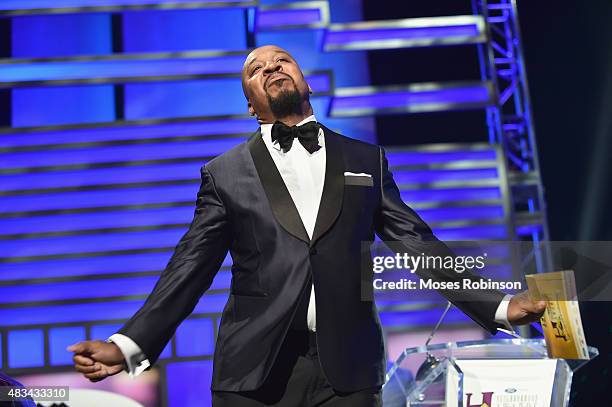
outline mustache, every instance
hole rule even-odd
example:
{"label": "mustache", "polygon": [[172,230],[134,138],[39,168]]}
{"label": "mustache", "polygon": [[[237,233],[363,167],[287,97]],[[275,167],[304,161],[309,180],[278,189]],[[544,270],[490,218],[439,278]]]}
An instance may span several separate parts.
{"label": "mustache", "polygon": [[274,78],[274,80],[278,79],[279,76],[283,76],[285,77],[293,83],[294,83],[293,79],[288,75],[283,73],[277,73],[268,77],[264,83],[264,87],[266,88],[268,87],[271,80],[272,79]]}

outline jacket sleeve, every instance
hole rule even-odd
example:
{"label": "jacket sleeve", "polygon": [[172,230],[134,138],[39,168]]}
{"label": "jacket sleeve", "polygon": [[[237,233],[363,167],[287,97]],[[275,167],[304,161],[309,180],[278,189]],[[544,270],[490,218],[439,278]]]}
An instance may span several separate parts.
{"label": "jacket sleeve", "polygon": [[[437,239],[428,225],[409,207],[402,201],[398,188],[388,167],[388,163],[384,153],[384,149],[380,148],[381,205],[376,222],[376,233],[393,251],[418,256],[423,253],[430,256],[456,256],[444,243]],[[505,295],[497,290],[444,289],[438,291],[477,323],[489,332],[494,333],[500,325],[494,321],[496,311]],[[430,279],[441,282],[460,282],[464,279],[481,280],[482,278],[468,271],[461,273],[446,269],[426,270],[417,270],[416,274],[422,279]]]}
{"label": "jacket sleeve", "polygon": [[193,311],[201,296],[209,288],[227,253],[230,243],[230,235],[226,209],[217,191],[213,178],[205,165],[201,170],[201,184],[197,197],[194,217],[187,231],[177,244],[171,257],[154,288],[143,305],[137,312],[118,332],[134,341],[153,365],[181,322]]}

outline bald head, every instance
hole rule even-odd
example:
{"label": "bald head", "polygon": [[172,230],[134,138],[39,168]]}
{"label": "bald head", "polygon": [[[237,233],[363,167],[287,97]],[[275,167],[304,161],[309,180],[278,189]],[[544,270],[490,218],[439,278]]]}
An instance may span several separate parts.
{"label": "bald head", "polygon": [[275,45],[266,45],[255,49],[249,53],[244,62],[242,72],[242,89],[248,104],[249,114],[257,116],[260,122],[277,121],[287,115],[300,115],[312,110],[309,101],[310,88],[306,82],[299,66],[289,52]]}

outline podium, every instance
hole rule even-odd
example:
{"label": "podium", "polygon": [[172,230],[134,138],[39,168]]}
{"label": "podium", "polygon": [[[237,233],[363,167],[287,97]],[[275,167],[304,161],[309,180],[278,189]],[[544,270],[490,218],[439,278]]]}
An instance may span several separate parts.
{"label": "podium", "polygon": [[405,349],[388,371],[383,391],[383,402],[385,407],[414,406],[443,407],[501,407],[510,406],[555,407],[568,406],[573,372],[598,355],[597,349],[589,347],[589,360],[575,360],[553,359],[548,357],[545,341],[541,339],[491,339],[485,340],[438,344]]}

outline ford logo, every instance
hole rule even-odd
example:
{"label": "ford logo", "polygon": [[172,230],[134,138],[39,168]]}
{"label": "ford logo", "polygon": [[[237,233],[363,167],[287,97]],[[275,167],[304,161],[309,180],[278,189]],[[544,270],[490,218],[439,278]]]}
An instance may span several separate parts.
{"label": "ford logo", "polygon": [[504,392],[509,393],[514,393],[518,390],[514,388],[508,388],[504,390],[506,391]]}

